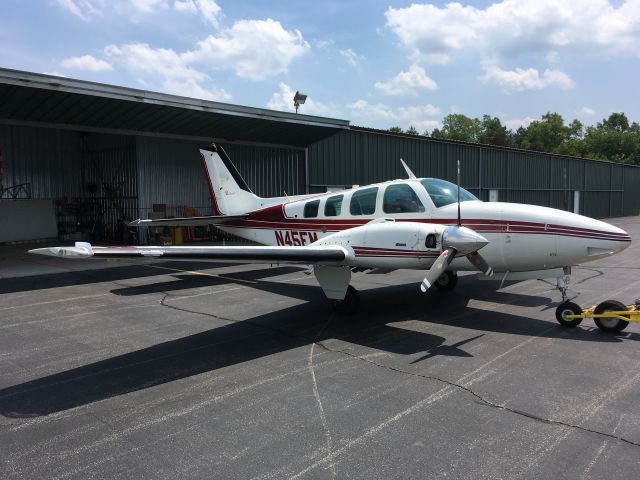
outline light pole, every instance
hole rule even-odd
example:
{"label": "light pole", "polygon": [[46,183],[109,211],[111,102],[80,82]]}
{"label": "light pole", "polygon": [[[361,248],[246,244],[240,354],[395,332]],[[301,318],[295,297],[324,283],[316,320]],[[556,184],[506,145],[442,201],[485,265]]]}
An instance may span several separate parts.
{"label": "light pole", "polygon": [[297,114],[299,106],[305,103],[307,97],[308,96],[298,91],[296,91],[293,100],[296,112]]}

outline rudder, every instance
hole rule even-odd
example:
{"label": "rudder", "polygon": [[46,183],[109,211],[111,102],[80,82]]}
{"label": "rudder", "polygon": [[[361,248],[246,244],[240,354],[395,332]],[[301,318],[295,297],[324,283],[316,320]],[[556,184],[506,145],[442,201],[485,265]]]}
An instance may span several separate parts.
{"label": "rudder", "polygon": [[236,215],[246,213],[259,207],[261,199],[252,192],[231,161],[223,148],[216,144],[212,144],[208,147],[200,150],[203,165],[210,192],[212,205],[212,211],[214,215]]}

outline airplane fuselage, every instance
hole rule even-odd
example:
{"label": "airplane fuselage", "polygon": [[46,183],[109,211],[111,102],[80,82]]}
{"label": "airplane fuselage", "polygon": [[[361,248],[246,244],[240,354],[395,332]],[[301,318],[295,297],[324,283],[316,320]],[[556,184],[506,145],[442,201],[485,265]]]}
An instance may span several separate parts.
{"label": "airplane fuselage", "polygon": [[[343,191],[310,196],[250,212],[246,218],[226,221],[217,226],[222,230],[263,245],[278,246],[295,246],[333,244],[342,244],[353,253],[355,264],[364,268],[429,268],[442,250],[440,244],[426,246],[426,238],[431,230],[457,224],[457,203],[451,203],[437,207],[435,201],[443,201],[430,195],[421,181],[427,182],[430,178],[391,181]],[[495,271],[526,271],[548,269],[573,265],[598,259],[615,253],[627,247],[632,239],[622,230],[604,222],[564,211],[540,206],[500,202],[490,203],[470,199],[460,203],[462,224],[485,237],[490,242],[482,251],[482,255]],[[450,270],[477,270],[466,257],[458,257],[450,264]],[[401,200],[400,207],[389,202],[389,187]],[[386,229],[381,225],[388,222],[404,224],[405,228]],[[404,189],[403,196],[396,193]]]}

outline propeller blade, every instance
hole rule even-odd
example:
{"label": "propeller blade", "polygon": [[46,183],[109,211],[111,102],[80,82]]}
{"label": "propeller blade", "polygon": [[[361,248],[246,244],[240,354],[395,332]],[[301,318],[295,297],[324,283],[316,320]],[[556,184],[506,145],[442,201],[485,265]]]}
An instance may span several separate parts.
{"label": "propeller blade", "polygon": [[471,253],[467,257],[471,263],[483,273],[487,276],[491,277],[494,273],[493,270],[481,255],[476,251]]}
{"label": "propeller blade", "polygon": [[420,287],[422,292],[425,293],[433,284],[445,271],[456,255],[456,248],[450,247],[442,252],[428,271]]}

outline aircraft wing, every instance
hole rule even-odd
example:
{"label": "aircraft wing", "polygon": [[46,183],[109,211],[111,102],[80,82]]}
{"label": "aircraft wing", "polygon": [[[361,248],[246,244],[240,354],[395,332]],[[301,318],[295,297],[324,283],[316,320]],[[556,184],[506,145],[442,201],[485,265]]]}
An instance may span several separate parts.
{"label": "aircraft wing", "polygon": [[129,227],[152,227],[175,226],[190,226],[213,225],[217,224],[225,220],[247,218],[247,213],[242,215],[216,216],[177,217],[179,218],[155,219],[138,219],[133,221],[128,224]]}
{"label": "aircraft wing", "polygon": [[106,258],[143,258],[196,259],[214,261],[229,261],[253,263],[290,264],[343,265],[349,256],[347,250],[339,246],[281,246],[277,247],[259,246],[147,246],[105,247],[94,246],[85,242],[76,242],[74,247],[55,247],[32,249],[29,253],[68,258],[87,258],[91,257]]}

